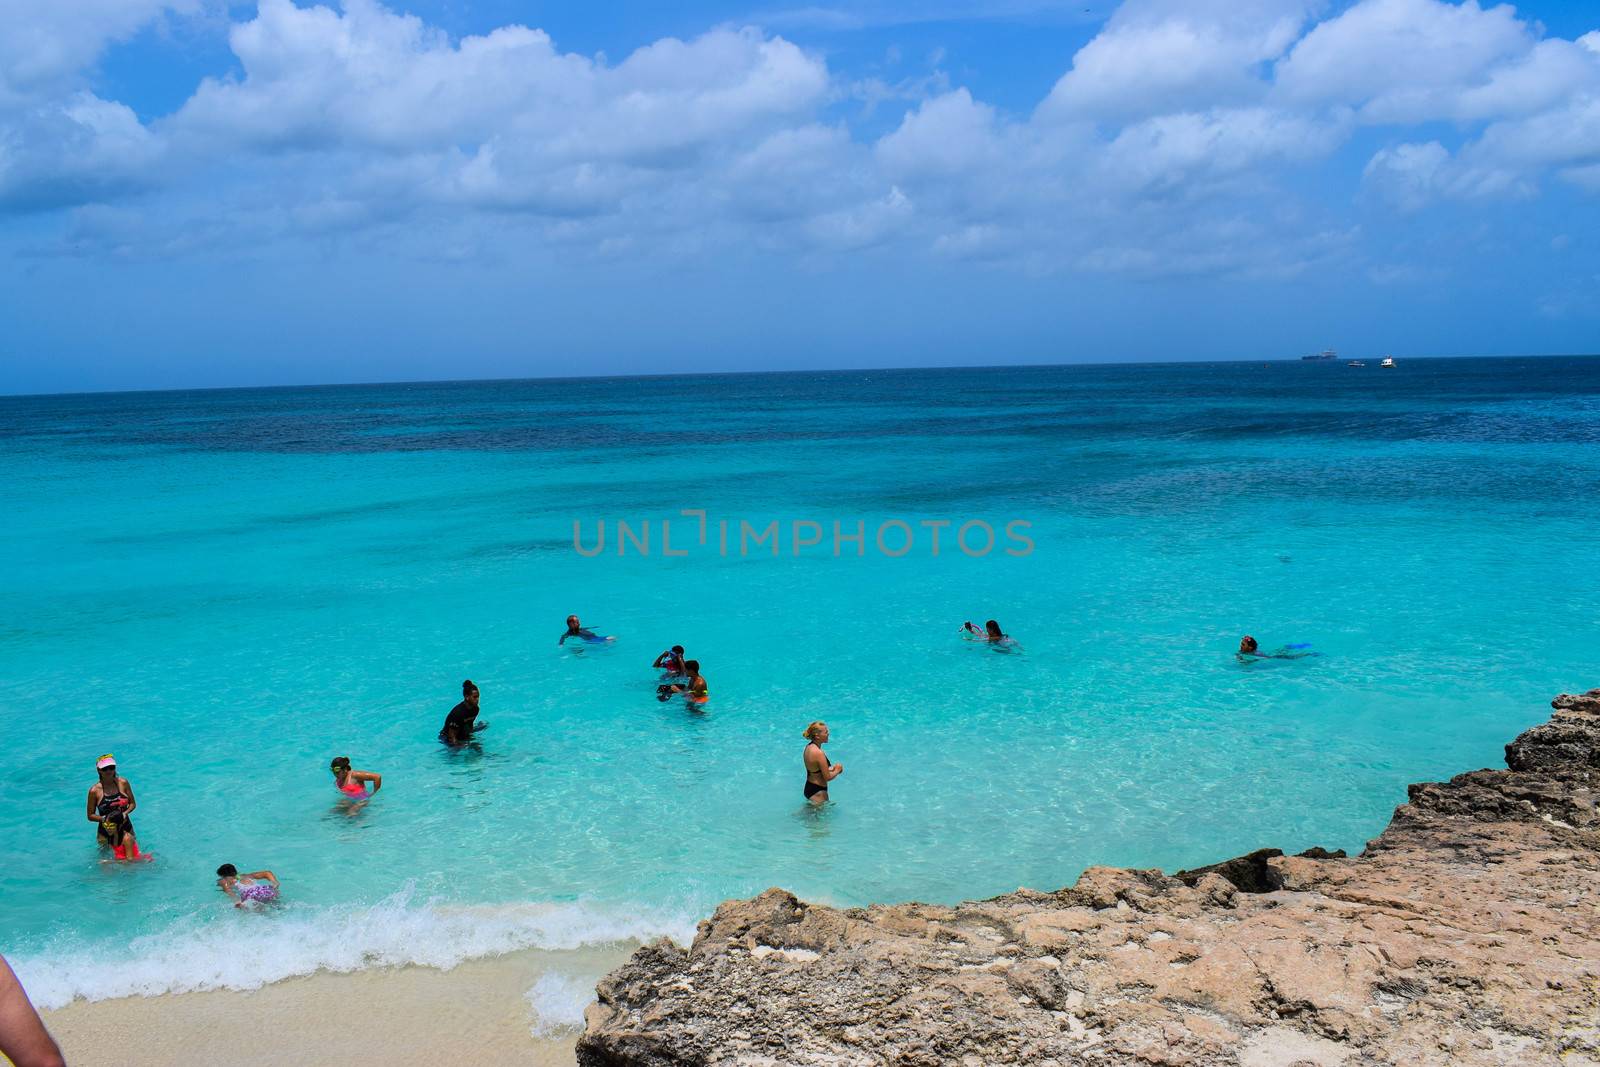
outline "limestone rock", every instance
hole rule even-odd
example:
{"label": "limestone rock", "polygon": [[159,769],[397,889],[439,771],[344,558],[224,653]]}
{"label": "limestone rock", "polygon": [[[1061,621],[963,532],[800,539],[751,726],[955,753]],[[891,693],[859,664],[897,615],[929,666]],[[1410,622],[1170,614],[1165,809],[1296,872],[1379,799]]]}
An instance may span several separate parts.
{"label": "limestone rock", "polygon": [[687,951],[662,940],[644,947],[600,984],[577,1050],[581,1067],[865,1067],[1182,1065],[1186,1067],[1468,1067],[1600,1065],[1600,826],[1592,783],[1600,764],[1600,690],[1556,699],[1554,716],[1507,746],[1509,771],[1471,771],[1444,783],[1417,784],[1383,833],[1354,859],[1316,849],[1295,857],[1269,849],[1169,877],[1159,872],[1090,867],[1071,888],[1049,893],[1027,891],[952,907],[910,904],[843,910],[807,904],[779,889],[719,906]]}

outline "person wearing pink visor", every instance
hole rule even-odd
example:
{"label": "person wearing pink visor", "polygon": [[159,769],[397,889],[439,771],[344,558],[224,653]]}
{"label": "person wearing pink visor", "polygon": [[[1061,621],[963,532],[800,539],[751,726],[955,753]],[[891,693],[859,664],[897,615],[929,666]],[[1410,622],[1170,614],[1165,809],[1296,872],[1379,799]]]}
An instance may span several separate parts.
{"label": "person wearing pink visor", "polygon": [[119,860],[142,858],[130,817],[136,806],[136,801],[127,779],[119,776],[114,756],[107,754],[99,758],[96,764],[99,780],[89,791],[87,799],[87,818],[98,825],[97,837],[100,845],[112,847],[114,857]]}

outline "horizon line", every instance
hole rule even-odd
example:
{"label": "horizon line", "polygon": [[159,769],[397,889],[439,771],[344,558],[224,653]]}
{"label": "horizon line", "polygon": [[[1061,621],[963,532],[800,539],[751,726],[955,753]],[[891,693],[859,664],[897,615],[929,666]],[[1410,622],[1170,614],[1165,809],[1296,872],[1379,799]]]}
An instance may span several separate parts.
{"label": "horizon line", "polygon": [[[1199,366],[1219,364],[1325,362],[1297,357],[1279,357],[1267,359],[1133,360],[1092,360],[1069,362],[995,364],[961,364],[930,366],[832,367],[745,370],[692,371],[661,373],[578,375],[531,375],[510,377],[397,379],[342,382],[311,382],[241,385],[188,386],[54,391],[23,393],[0,392],[0,400],[177,393],[318,389],[350,389],[408,385],[430,386],[530,382],[598,382],[765,375],[833,374],[896,372],[1043,369],[1096,366]],[[1526,353],[1405,355],[1403,360],[1598,358],[1600,352],[1586,353]]]}

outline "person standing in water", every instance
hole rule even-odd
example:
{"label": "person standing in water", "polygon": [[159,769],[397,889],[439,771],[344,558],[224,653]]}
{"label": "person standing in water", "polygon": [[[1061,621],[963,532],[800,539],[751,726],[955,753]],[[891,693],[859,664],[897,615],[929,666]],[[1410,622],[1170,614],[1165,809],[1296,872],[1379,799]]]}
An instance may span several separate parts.
{"label": "person standing in water", "polygon": [[99,779],[87,794],[87,819],[98,824],[97,840],[102,845],[111,847],[116,860],[139,859],[141,855],[130,816],[137,804],[127,779],[118,775],[114,756],[106,753],[96,763]]}
{"label": "person standing in water", "polygon": [[673,645],[667,650],[658,655],[652,665],[653,669],[661,670],[670,675],[681,675],[685,673],[685,651],[682,645]]}
{"label": "person standing in water", "polygon": [[438,738],[447,745],[456,746],[464,745],[473,739],[473,734],[488,727],[488,723],[477,723],[480,695],[478,687],[469,679],[462,683],[463,699],[449,712]]}
{"label": "person standing in water", "polygon": [[684,682],[664,684],[658,687],[658,700],[665,701],[671,694],[682,693],[691,704],[704,704],[709,700],[708,684],[700,672],[699,660],[687,660],[682,663],[682,672],[686,677]]}
{"label": "person standing in water", "polygon": [[273,871],[263,870],[241,875],[233,864],[225,863],[217,869],[217,886],[236,901],[235,907],[242,909],[247,902],[268,902],[278,900],[280,885]]}
{"label": "person standing in water", "polygon": [[568,628],[558,641],[558,645],[564,645],[569,638],[579,639],[586,642],[597,643],[613,641],[615,637],[598,635],[591,630],[582,626],[577,615],[568,615],[566,622]]}
{"label": "person standing in water", "polygon": [[[335,779],[336,788],[347,797],[357,800],[365,800],[381,789],[382,779],[381,774],[352,769],[351,760],[346,756],[338,756],[331,761],[330,767]],[[372,788],[369,794],[366,786],[369,782]]]}
{"label": "person standing in water", "polygon": [[805,729],[804,735],[808,742],[803,753],[803,760],[806,776],[803,793],[806,800],[814,806],[819,806],[829,800],[828,784],[842,773],[843,766],[829,761],[822,747],[829,739],[829,730],[826,724],[820,721],[814,721]]}

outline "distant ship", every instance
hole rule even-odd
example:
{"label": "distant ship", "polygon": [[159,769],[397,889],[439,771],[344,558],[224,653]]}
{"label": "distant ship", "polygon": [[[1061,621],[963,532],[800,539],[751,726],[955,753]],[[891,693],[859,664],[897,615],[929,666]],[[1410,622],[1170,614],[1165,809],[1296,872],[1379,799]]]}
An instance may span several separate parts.
{"label": "distant ship", "polygon": [[1319,353],[1300,357],[1302,361],[1316,361],[1333,360],[1337,358],[1337,353],[1330,348]]}
{"label": "distant ship", "polygon": [[1380,368],[1394,368],[1396,365],[1394,359],[1387,355],[1380,363]]}
{"label": "distant ship", "polygon": [[1366,366],[1365,362],[1358,360],[1353,360],[1348,363],[1347,366],[1353,368],[1362,368]]}

